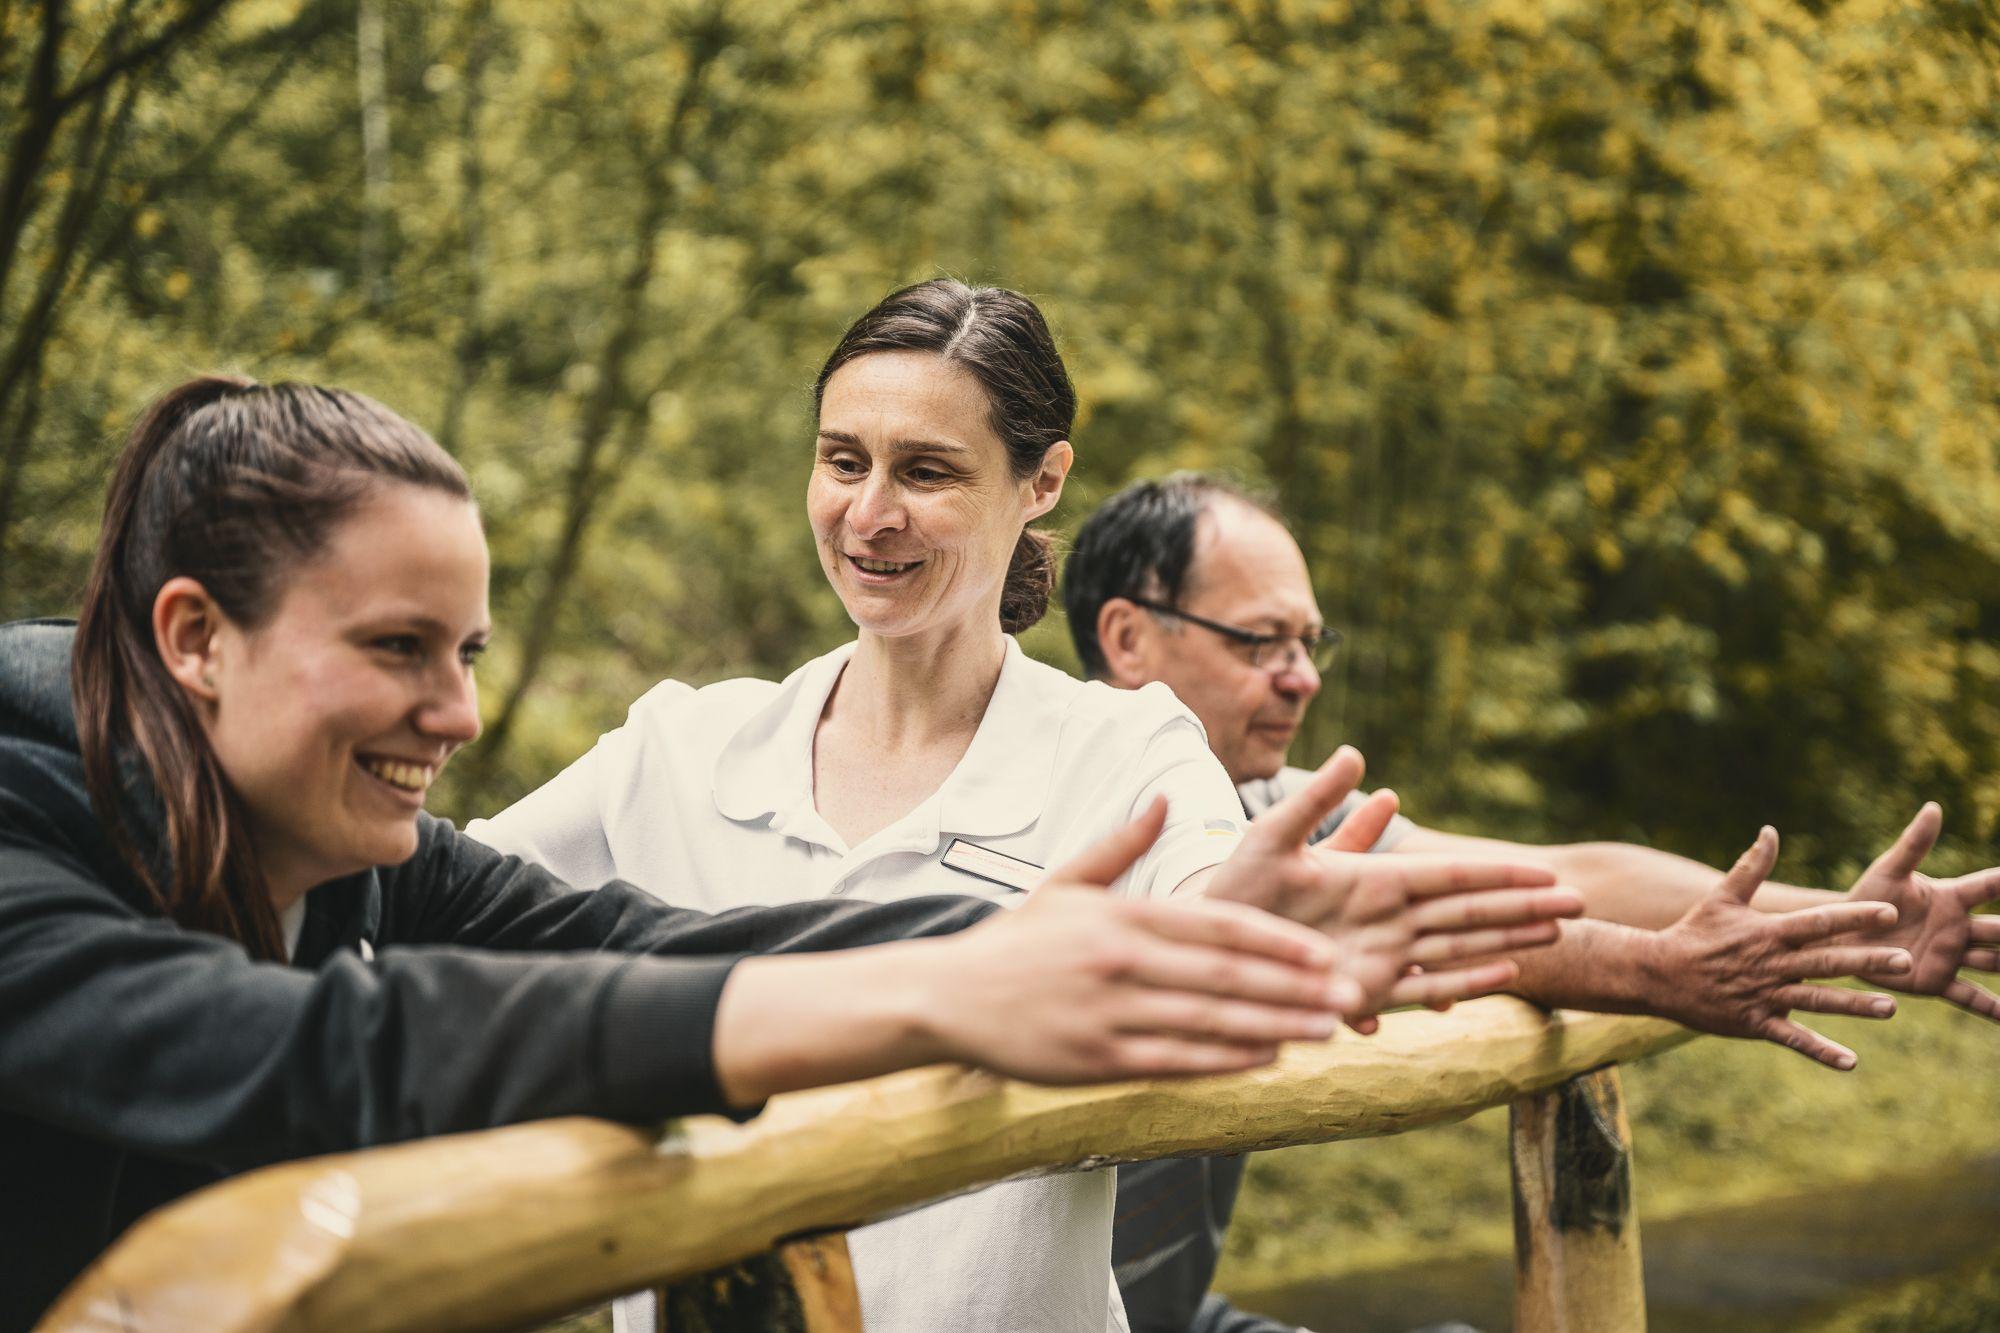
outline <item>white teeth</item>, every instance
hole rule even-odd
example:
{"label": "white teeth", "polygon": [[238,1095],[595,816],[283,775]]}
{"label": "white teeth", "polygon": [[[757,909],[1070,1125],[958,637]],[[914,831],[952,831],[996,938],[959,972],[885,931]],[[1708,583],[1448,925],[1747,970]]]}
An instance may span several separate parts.
{"label": "white teeth", "polygon": [[361,760],[362,765],[369,772],[394,786],[413,792],[426,790],[435,775],[435,767],[391,760],[370,758]]}
{"label": "white teeth", "polygon": [[902,563],[853,557],[857,565],[865,571],[884,574],[895,573],[910,567],[910,563]]}

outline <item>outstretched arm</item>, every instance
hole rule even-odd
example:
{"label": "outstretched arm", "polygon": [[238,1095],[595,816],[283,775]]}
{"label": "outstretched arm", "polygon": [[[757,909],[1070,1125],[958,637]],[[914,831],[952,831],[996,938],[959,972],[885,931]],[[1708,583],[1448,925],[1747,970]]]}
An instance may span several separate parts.
{"label": "outstretched arm", "polygon": [[[1588,918],[1657,931],[1674,923],[1711,890],[1722,871],[1686,857],[1635,844],[1612,842],[1589,842],[1561,845],[1531,845],[1416,826],[1395,845],[1394,852],[1447,856],[1499,858],[1545,867],[1562,882],[1583,894]],[[1762,911],[1786,911],[1838,901],[1839,894],[1768,881],[1758,889],[1754,905]]]}
{"label": "outstretched arm", "polygon": [[[1584,894],[1592,922],[1565,928],[1565,940],[1531,960],[1523,956],[1521,994],[1548,1002],[1598,1008],[1620,996],[1648,1006],[1661,997],[1632,992],[1645,984],[1634,957],[1654,944],[1642,934],[1625,934],[1614,925],[1661,932],[1684,918],[1709,893],[1719,872],[1685,858],[1630,844],[1594,843],[1539,847],[1418,828],[1395,848],[1446,855],[1501,855],[1546,867]],[[1908,970],[1868,972],[1862,979],[1890,989],[1940,997],[1969,1012],[2000,1022],[2000,998],[1959,974],[1961,969],[2000,972],[2000,916],[1977,915],[1978,908],[2000,897],[2000,867],[1941,881],[1918,872],[1941,830],[1941,810],[1929,802],[1845,894],[1767,882],[1757,889],[1751,905],[1764,913],[1793,913],[1843,902],[1884,903],[1897,909],[1897,916],[1846,941],[1902,949],[1913,959]]]}
{"label": "outstretched arm", "polygon": [[[1250,904],[1318,929],[1336,944],[1339,980],[1355,989],[1355,999],[1344,1006],[1350,1018],[1363,1020],[1389,1003],[1438,1003],[1467,998],[1506,986],[1514,977],[1514,964],[1491,956],[1502,950],[1534,948],[1556,938],[1555,919],[1580,914],[1583,904],[1576,892],[1556,885],[1548,870],[1515,862],[1458,857],[1376,856],[1307,845],[1314,832],[1358,784],[1364,767],[1357,751],[1343,746],[1303,787],[1256,819],[1236,852],[1220,866],[1189,879],[1180,890]],[[1413,963],[1426,969],[1418,976],[1407,975]],[[1359,826],[1363,810],[1349,820]]]}
{"label": "outstretched arm", "polygon": [[1268,1063],[1283,1041],[1330,1037],[1343,1012],[1332,972],[1335,951],[1320,934],[1255,909],[1229,903],[1132,901],[1103,892],[1158,838],[1166,805],[1156,800],[1142,816],[1052,874],[1017,910],[1001,912],[959,935],[826,955],[753,958],[739,964],[722,997],[715,1026],[716,1076],[733,1103],[746,1106],[780,1091],[861,1077],[940,1060],[961,1060],[1013,1076],[1053,1083],[1235,1071]]}

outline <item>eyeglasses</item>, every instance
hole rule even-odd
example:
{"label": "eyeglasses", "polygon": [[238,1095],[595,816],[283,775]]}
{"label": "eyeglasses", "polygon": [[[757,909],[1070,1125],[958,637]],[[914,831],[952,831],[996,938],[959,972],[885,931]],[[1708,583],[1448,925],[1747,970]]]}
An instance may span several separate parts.
{"label": "eyeglasses", "polygon": [[1290,666],[1297,655],[1310,663],[1316,672],[1325,673],[1331,666],[1342,638],[1338,630],[1326,628],[1307,634],[1274,634],[1262,633],[1208,619],[1174,606],[1143,598],[1126,596],[1126,600],[1156,613],[1175,616],[1213,632],[1248,650],[1250,665],[1259,669],[1275,672]]}

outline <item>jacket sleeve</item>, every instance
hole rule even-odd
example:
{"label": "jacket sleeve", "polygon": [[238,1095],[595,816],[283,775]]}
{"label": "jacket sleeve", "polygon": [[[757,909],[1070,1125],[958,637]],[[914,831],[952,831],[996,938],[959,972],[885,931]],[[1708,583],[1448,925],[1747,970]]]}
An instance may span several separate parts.
{"label": "jacket sleeve", "polygon": [[986,917],[996,906],[983,899],[949,896],[922,897],[884,904],[829,899],[737,909],[717,914],[670,906],[621,880],[611,880],[594,892],[579,892],[538,865],[497,851],[440,819],[420,815],[419,849],[411,859],[386,874],[384,895],[392,943],[399,940],[466,945],[502,950],[608,950],[659,955],[728,955],[831,950],[958,931]]}
{"label": "jacket sleeve", "polygon": [[[421,815],[419,851],[387,877],[384,944],[413,939],[500,951],[594,951],[649,955],[644,965],[617,971],[605,985],[596,1068],[616,1109],[593,1113],[637,1119],[659,1114],[656,1081],[670,1053],[660,1050],[664,1034],[687,1034],[695,1048],[673,1052],[672,1087],[683,1094],[698,1088],[707,1102],[696,1109],[726,1111],[714,1076],[711,1037],[726,971],[747,954],[826,951],[956,932],[989,916],[998,906],[983,899],[937,896],[879,904],[840,900],[817,900],[710,914],[671,906],[623,881],[611,880],[592,892],[575,890],[540,867],[458,833],[449,822]],[[690,985],[689,977],[713,977],[713,985]]]}
{"label": "jacket sleeve", "polygon": [[[235,943],[139,913],[72,857],[31,807],[0,802],[0,1107],[110,1142],[240,1168],[301,1156],[578,1112],[630,1120],[726,1110],[709,1057],[715,1007],[736,957],[767,942],[785,948],[836,947],[891,928],[802,917],[784,924],[647,918],[634,891],[607,896],[595,912],[584,910],[594,895],[565,893],[544,875],[507,874],[490,852],[458,863],[462,839],[429,837],[419,858],[470,877],[428,898],[440,925],[461,925],[460,936],[425,947],[387,949],[371,964],[343,950],[315,972],[253,960]],[[919,912],[914,925],[948,929],[972,919],[965,911]],[[496,905],[475,901],[489,887],[502,894]],[[498,953],[469,944],[551,952]]]}

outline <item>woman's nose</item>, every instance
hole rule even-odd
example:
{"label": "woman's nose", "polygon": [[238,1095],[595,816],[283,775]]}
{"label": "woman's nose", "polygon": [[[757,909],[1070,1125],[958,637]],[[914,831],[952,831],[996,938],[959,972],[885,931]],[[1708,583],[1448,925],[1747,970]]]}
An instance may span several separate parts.
{"label": "woman's nose", "polygon": [[854,532],[865,539],[900,528],[904,520],[904,512],[900,493],[893,480],[883,469],[876,469],[861,485],[848,511],[847,523]]}
{"label": "woman's nose", "polygon": [[422,733],[456,744],[465,744],[476,738],[481,730],[474,673],[471,665],[457,664],[442,673],[434,690],[421,709],[417,722]]}

